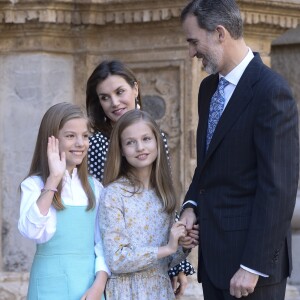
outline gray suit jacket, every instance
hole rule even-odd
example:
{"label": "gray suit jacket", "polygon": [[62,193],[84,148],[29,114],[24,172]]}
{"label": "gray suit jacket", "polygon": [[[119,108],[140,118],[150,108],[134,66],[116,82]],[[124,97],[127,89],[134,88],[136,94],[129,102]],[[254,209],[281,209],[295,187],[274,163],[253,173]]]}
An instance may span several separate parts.
{"label": "gray suit jacket", "polygon": [[291,240],[290,225],[295,203],[298,180],[299,167],[298,116],[296,104],[286,83],[280,76],[263,64],[259,55],[255,56],[247,67],[220,119],[208,149],[205,154],[206,133],[210,100],[217,87],[219,74],[209,76],[203,80],[200,86],[198,99],[199,121],[197,133],[197,166],[185,200],[193,200],[197,202],[196,212],[200,228],[200,244],[199,249],[202,253],[206,269],[211,280],[217,287],[227,289],[231,278],[242,264],[252,269],[270,275],[267,279],[260,277],[258,284],[261,285],[279,282],[290,274],[292,268],[291,255]]}

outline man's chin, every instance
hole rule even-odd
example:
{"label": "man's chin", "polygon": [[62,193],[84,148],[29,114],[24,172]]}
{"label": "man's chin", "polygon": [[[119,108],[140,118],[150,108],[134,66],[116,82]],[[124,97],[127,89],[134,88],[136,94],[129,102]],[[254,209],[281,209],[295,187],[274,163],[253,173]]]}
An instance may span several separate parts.
{"label": "man's chin", "polygon": [[207,73],[211,75],[211,74],[215,74],[219,72],[215,69],[217,68],[213,68],[213,67],[209,65],[205,65],[203,64],[204,69]]}
{"label": "man's chin", "polygon": [[214,74],[216,73],[212,71],[211,68],[204,67],[205,72],[209,74],[209,75]]}

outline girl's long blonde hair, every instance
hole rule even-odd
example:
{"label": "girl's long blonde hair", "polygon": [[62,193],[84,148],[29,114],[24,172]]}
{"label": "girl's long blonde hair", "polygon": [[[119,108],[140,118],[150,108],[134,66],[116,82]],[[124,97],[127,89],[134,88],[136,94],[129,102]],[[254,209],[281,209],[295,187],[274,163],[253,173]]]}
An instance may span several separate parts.
{"label": "girl's long blonde hair", "polygon": [[[67,102],[63,102],[54,105],[48,109],[42,119],[39,130],[30,169],[27,177],[34,176],[40,176],[45,184],[50,173],[49,169],[47,153],[48,137],[53,136],[57,138],[60,131],[67,121],[78,118],[86,119],[89,130],[90,126],[86,116],[79,106]],[[95,208],[95,197],[92,189],[89,183],[88,179],[87,156],[85,156],[81,164],[77,166],[79,179],[80,179],[82,186],[88,198],[88,203],[87,210]],[[64,209],[61,197],[62,183],[61,181],[58,187],[58,192],[55,193],[53,201],[53,206],[58,210]]]}
{"label": "girl's long blonde hair", "polygon": [[150,178],[150,186],[155,189],[157,194],[162,200],[165,210],[169,213],[173,213],[177,207],[177,203],[171,177],[170,168],[163,141],[161,133],[157,124],[148,113],[140,110],[131,110],[123,115],[114,126],[111,135],[107,158],[104,171],[103,185],[106,186],[111,183],[122,177],[124,177],[128,179],[134,187],[134,193],[138,193],[143,187],[139,179],[134,175],[133,168],[122,154],[121,133],[129,126],[141,121],[145,122],[153,132],[157,142],[158,154],[156,159],[153,163]]}

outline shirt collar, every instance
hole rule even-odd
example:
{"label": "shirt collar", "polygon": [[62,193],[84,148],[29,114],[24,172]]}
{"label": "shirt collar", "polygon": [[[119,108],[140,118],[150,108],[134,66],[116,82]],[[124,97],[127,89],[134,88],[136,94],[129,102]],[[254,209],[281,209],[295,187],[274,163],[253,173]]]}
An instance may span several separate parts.
{"label": "shirt collar", "polygon": [[68,174],[70,173],[66,170],[64,176],[66,179],[69,178],[71,179],[77,176],[78,171],[77,168],[74,168],[72,172],[72,174]]}
{"label": "shirt collar", "polygon": [[[254,55],[251,49],[249,48],[248,47],[248,52],[244,59],[229,73],[225,76],[225,79],[235,86],[237,85],[241,77],[251,60],[253,59]],[[222,77],[221,74],[220,77]]]}

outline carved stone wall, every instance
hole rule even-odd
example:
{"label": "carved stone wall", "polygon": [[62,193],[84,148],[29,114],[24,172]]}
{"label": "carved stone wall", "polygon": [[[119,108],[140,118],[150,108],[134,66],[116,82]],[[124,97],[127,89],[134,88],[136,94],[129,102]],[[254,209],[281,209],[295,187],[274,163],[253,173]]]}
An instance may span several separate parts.
{"label": "carved stone wall", "polygon": [[[187,44],[182,32],[179,17],[182,7],[186,4],[186,0],[108,0],[58,0],[48,1],[26,0],[0,0],[0,201],[1,205],[0,213],[2,236],[0,243],[0,299],[24,299],[29,270],[34,250],[33,243],[20,236],[16,226],[19,214],[18,186],[28,170],[40,120],[47,108],[57,102],[68,101],[84,105],[86,80],[96,65],[104,59],[119,59],[125,61],[137,74],[146,109],[151,111],[169,138],[173,175],[178,197],[182,198],[191,180],[196,161],[195,144],[195,132],[197,124],[197,94],[200,81],[206,76],[199,62],[188,57]],[[296,27],[299,22],[299,0],[280,1],[276,0],[240,0],[244,20],[246,41],[253,50],[261,52],[264,61],[270,65],[270,56],[271,42],[288,29]],[[196,252],[190,257],[196,267]]]}
{"label": "carved stone wall", "polygon": [[38,128],[42,115],[51,105],[62,100],[73,101],[73,63],[72,58],[66,55],[60,56],[42,53],[19,53],[14,55],[0,56],[1,68],[1,79],[0,83],[1,97],[1,111],[4,112],[4,117],[1,121],[2,133],[1,153],[3,172],[1,177],[2,185],[2,207],[3,211],[2,218],[2,268],[6,271],[25,271],[29,269],[33,250],[33,243],[21,237],[17,230],[18,208],[19,203],[18,186],[28,171],[34,148]]}

